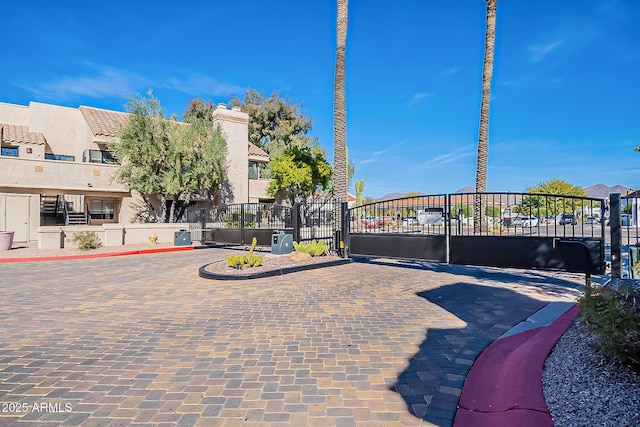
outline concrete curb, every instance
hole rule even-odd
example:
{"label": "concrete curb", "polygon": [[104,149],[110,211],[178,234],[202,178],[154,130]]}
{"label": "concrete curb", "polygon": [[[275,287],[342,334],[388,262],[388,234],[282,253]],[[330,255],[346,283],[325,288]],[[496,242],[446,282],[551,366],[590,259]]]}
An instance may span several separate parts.
{"label": "concrete curb", "polygon": [[474,363],[465,381],[454,421],[454,427],[487,427],[501,425],[516,425],[526,427],[554,427],[542,390],[541,376],[545,361],[556,343],[571,325],[579,312],[579,306],[575,303],[565,303],[559,302],[550,304],[505,334],[485,349]]}
{"label": "concrete curb", "polygon": [[188,251],[189,250],[200,249],[193,246],[180,246],[175,247],[152,249],[143,249],[130,251],[96,254],[78,255],[64,256],[42,257],[20,258],[0,258],[0,263],[23,262],[41,262],[52,261],[71,260],[84,259],[101,258],[132,255],[151,254],[170,252]]}
{"label": "concrete curb", "polygon": [[[199,276],[203,278],[215,280],[244,280],[278,276],[291,273],[315,269],[324,267],[328,267],[352,263],[354,261],[349,258],[343,258],[343,259],[317,263],[297,266],[286,267],[255,273],[233,274],[223,274],[208,272],[206,269],[211,263],[204,265],[199,269]],[[218,262],[226,262],[224,261],[215,261]]]}

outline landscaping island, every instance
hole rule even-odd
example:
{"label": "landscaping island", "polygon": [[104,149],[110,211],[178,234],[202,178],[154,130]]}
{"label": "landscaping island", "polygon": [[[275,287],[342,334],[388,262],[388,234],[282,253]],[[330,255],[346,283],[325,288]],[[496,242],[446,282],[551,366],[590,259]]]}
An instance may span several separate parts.
{"label": "landscaping island", "polygon": [[242,280],[276,276],[299,271],[345,264],[353,262],[353,260],[348,258],[342,258],[336,255],[328,255],[309,257],[302,260],[298,260],[290,255],[283,255],[263,254],[262,265],[255,267],[247,267],[240,269],[230,267],[225,260],[214,262],[200,267],[199,272],[199,276],[204,278],[218,280]]}

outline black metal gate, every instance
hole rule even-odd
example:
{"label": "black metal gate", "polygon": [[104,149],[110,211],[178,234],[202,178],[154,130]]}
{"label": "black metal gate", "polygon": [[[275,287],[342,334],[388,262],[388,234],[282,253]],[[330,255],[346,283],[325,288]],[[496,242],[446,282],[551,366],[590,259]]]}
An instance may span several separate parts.
{"label": "black metal gate", "polygon": [[[255,236],[258,246],[270,246],[273,233],[279,231],[292,232],[292,211],[291,207],[268,203],[248,203],[246,204],[235,204],[207,209],[191,208],[187,210],[187,217],[193,240],[198,240],[204,243],[214,243],[234,245],[249,245]],[[192,236],[196,233],[196,238]]]}
{"label": "black metal gate", "polygon": [[348,234],[344,233],[349,255],[353,257],[381,257],[425,260],[439,262],[447,262],[447,230],[448,226],[445,215],[447,211],[447,199],[445,195],[431,195],[377,202],[349,209],[347,222],[349,226]]}
{"label": "black metal gate", "polygon": [[257,238],[257,245],[270,247],[273,233],[284,232],[293,235],[293,239],[298,242],[309,242],[315,240],[322,240],[330,246],[332,250],[336,250],[336,232],[339,228],[340,221],[336,216],[336,212],[340,212],[341,203],[332,199],[305,203],[297,203],[292,207],[270,203],[254,203],[234,204],[210,208],[187,208],[186,217],[193,240],[199,241],[206,244],[211,243],[231,245],[246,245],[251,244],[253,238]]}
{"label": "black metal gate", "polygon": [[373,203],[348,210],[348,228],[345,232],[345,240],[350,256],[398,258],[483,266],[559,270],[592,274],[603,274],[605,270],[604,254],[605,246],[604,200],[599,199],[543,194],[513,193],[456,193],[405,198]]}

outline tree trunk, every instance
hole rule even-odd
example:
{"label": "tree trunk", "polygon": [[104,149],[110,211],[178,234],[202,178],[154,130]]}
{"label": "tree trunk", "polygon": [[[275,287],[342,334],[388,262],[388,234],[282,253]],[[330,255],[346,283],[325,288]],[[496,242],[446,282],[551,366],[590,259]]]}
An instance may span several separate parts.
{"label": "tree trunk", "polygon": [[336,30],[337,36],[336,59],[336,66],[334,86],[334,198],[341,202],[347,200],[347,170],[346,147],[346,104],[345,81],[345,59],[346,41],[348,18],[348,0],[337,0],[337,25]]}
{"label": "tree trunk", "polygon": [[160,202],[161,210],[160,208],[161,212],[160,213],[161,217],[157,218],[157,222],[164,223],[166,222],[167,212],[167,208],[166,197],[162,195],[159,195],[161,203]]}
{"label": "tree trunk", "polygon": [[[486,0],[487,4],[485,48],[482,84],[482,91],[478,145],[476,180],[476,193],[486,193],[487,167],[488,156],[490,100],[491,88],[491,82],[493,71],[495,40],[496,12],[497,0]],[[482,196],[476,195],[474,202],[474,232],[479,232],[486,231],[486,222],[482,208]]]}

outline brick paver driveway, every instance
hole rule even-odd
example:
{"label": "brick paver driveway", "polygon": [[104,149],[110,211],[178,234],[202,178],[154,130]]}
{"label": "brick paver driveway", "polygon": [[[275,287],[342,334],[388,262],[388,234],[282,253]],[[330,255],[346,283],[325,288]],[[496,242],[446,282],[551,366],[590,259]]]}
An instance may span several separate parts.
{"label": "brick paver driveway", "polygon": [[569,276],[573,281],[542,274],[434,265],[419,269],[379,263],[359,263],[249,281],[216,281],[198,278],[198,267],[224,256],[224,250],[213,249],[186,252],[70,261],[0,264],[0,425],[72,425],[95,426],[145,425],[243,425],[251,422],[266,425],[451,425],[464,377],[476,356],[492,340],[551,301],[570,297],[581,277]]}

